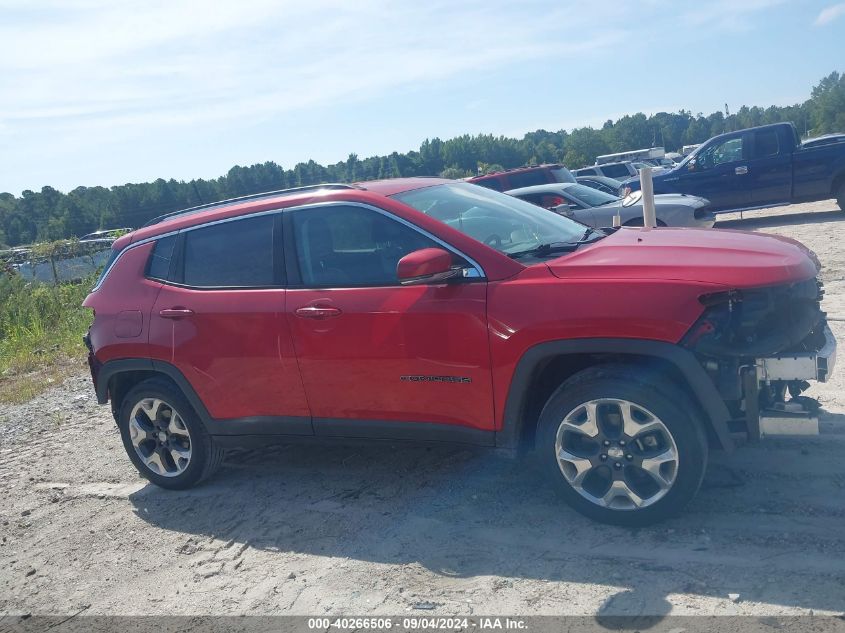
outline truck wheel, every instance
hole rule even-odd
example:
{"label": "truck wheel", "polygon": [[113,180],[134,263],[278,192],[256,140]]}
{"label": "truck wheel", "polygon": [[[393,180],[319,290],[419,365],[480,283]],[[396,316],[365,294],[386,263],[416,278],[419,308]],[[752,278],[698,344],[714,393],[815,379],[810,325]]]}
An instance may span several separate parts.
{"label": "truck wheel", "polygon": [[659,375],[644,374],[640,367],[607,364],[583,370],[564,382],[550,397],[540,415],[537,437],[537,456],[547,477],[555,482],[566,501],[579,512],[601,522],[626,526],[641,526],[663,520],[679,512],[696,494],[705,473],[708,448],[706,437],[690,398]]}
{"label": "truck wheel", "polygon": [[225,452],[216,446],[201,421],[180,391],[168,381],[154,378],[141,382],[129,391],[121,404],[118,419],[118,425],[126,452],[140,474],[151,482],[161,487],[171,489],[186,489],[208,477],[219,467]]}

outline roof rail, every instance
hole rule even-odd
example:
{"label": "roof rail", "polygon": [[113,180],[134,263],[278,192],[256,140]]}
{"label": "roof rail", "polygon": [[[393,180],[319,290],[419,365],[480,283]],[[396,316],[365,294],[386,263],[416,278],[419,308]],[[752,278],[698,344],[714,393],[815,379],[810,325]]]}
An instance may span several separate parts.
{"label": "roof rail", "polygon": [[251,200],[278,196],[279,195],[292,194],[323,189],[363,189],[360,186],[342,183],[322,183],[324,184],[310,185],[257,193],[213,202],[175,211],[155,217],[140,227],[143,228],[148,227],[178,216],[190,214],[205,210]]}

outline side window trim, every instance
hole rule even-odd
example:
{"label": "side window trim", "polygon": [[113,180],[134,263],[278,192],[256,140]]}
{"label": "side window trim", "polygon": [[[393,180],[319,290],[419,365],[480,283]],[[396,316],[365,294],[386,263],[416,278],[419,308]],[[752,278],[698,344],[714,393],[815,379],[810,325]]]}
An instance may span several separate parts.
{"label": "side window trim", "polygon": [[470,272],[464,279],[468,281],[481,281],[486,280],[486,274],[478,262],[455,247],[418,226],[388,211],[372,205],[353,201],[334,201],[330,202],[305,205],[283,209],[282,213],[285,218],[283,223],[285,239],[284,246],[285,259],[288,273],[288,287],[300,289],[354,288],[392,287],[401,287],[401,284],[378,285],[318,286],[305,286],[299,267],[297,258],[295,238],[292,223],[292,213],[300,210],[326,208],[337,206],[353,206],[376,212],[409,228],[440,245],[446,250],[463,259],[469,264]]}

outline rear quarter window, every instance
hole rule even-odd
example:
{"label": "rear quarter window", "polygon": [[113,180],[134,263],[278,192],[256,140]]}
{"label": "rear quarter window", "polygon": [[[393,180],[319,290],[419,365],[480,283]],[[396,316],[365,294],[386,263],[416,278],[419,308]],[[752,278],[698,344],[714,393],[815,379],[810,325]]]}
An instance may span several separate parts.
{"label": "rear quarter window", "polygon": [[490,189],[497,191],[503,191],[502,185],[500,181],[496,178],[491,178],[472,182],[473,184]]}
{"label": "rear quarter window", "polygon": [[157,240],[148,260],[146,274],[148,278],[164,281],[168,281],[173,253],[176,242],[176,235],[162,238]]}
{"label": "rear quarter window", "polygon": [[604,176],[614,178],[627,178],[632,176],[627,165],[620,164],[618,165],[613,165],[605,166],[601,168]]}
{"label": "rear quarter window", "polygon": [[533,171],[521,173],[512,173],[507,176],[510,189],[514,189],[537,185],[549,183],[549,179],[546,172],[537,170],[539,171]]}
{"label": "rear quarter window", "polygon": [[97,288],[101,285],[110,269],[122,251],[118,249],[112,249],[108,259],[105,264],[100,273],[95,284],[94,288]]}
{"label": "rear quarter window", "polygon": [[754,150],[755,158],[763,158],[777,155],[779,152],[779,140],[777,130],[764,130],[756,133],[754,141]]}

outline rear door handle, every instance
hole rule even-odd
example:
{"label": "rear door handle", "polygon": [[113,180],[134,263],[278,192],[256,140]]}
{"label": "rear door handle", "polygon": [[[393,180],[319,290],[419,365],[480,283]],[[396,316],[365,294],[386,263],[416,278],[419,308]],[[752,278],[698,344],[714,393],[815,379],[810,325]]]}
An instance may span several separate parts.
{"label": "rear door handle", "polygon": [[748,167],[746,166],[739,166],[735,168],[735,174],[738,175],[744,175],[748,173]]}
{"label": "rear door handle", "polygon": [[162,318],[175,319],[183,318],[194,314],[193,310],[185,308],[171,308],[160,310],[159,314]]}
{"label": "rear door handle", "polygon": [[295,310],[296,315],[302,318],[321,319],[339,316],[342,312],[339,308],[330,306],[305,306]]}

